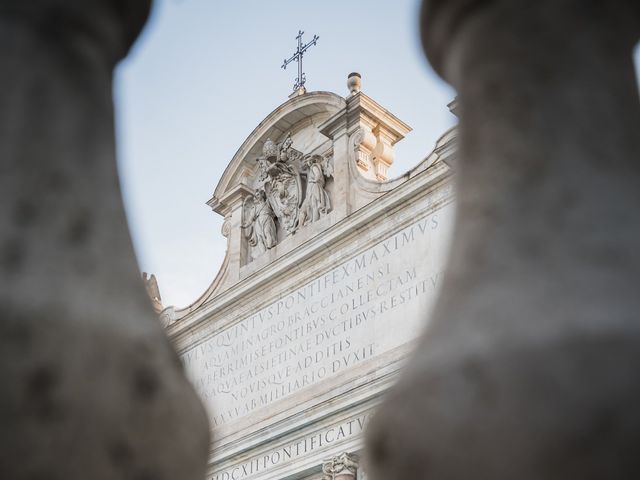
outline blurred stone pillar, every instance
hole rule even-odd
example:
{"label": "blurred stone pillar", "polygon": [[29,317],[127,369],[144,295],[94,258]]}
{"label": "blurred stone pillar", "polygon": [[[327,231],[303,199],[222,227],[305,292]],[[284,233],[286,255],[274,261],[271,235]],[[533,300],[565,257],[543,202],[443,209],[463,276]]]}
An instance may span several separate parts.
{"label": "blurred stone pillar", "polygon": [[0,419],[0,479],[27,479],[203,479],[208,453],[208,425],[204,410],[184,376],[180,364],[146,298],[131,245],[119,189],[113,139],[112,70],[126,53],[147,19],[148,0],[3,0],[0,4],[0,196]]}
{"label": "blurred stone pillar", "polygon": [[640,107],[631,54],[640,34],[640,1],[518,0],[426,0],[422,10],[422,39],[431,65],[459,91],[460,138],[457,223],[445,282],[425,335],[399,383],[371,423],[368,437],[369,475],[374,479],[409,478],[450,479],[640,479],[640,374]]}

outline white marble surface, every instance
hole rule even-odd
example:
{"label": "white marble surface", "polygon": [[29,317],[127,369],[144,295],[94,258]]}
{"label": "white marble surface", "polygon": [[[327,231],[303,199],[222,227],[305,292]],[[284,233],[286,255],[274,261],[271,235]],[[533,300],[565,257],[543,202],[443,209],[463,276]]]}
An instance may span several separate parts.
{"label": "white marble surface", "polygon": [[[442,136],[433,152],[413,170],[387,183],[364,179],[354,163],[359,129],[379,124],[406,126],[363,94],[348,104],[333,94],[315,92],[285,102],[251,134],[228,168],[209,204],[226,218],[228,245],[226,262],[207,293],[190,307],[175,311],[167,330],[199,395],[207,406],[214,440],[210,451],[209,480],[271,480],[286,478],[320,478],[322,463],[338,454],[357,452],[362,446],[364,428],[376,404],[394,382],[421,331],[441,281],[454,215],[452,177],[448,164],[454,137],[449,133]],[[244,160],[254,162],[267,136],[281,142],[289,132],[296,151],[333,158],[334,172],[325,185],[331,201],[332,211],[288,236],[281,235],[276,245],[254,258],[240,227],[243,198],[250,194],[251,174]],[[352,109],[354,102],[372,104],[370,109]]]}
{"label": "white marble surface", "polygon": [[449,205],[380,240],[377,244],[342,262],[324,274],[302,285],[248,316],[244,317],[200,344],[183,353],[182,357],[189,376],[208,407],[214,429],[265,408],[277,408],[278,401],[293,394],[303,394],[305,389],[320,382],[337,377],[348,382],[353,367],[415,339],[424,323],[424,318],[439,284],[452,214]]}

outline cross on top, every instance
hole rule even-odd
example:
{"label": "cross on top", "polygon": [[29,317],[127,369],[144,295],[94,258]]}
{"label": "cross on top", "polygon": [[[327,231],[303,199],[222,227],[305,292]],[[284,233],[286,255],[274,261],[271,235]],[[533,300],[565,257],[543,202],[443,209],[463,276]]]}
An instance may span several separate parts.
{"label": "cross on top", "polygon": [[303,46],[302,39],[304,32],[300,30],[298,35],[296,38],[298,42],[297,50],[295,52],[290,58],[285,60],[281,68],[286,69],[287,65],[295,60],[298,64],[298,75],[295,81],[293,90],[295,91],[300,89],[304,89],[304,85],[306,81],[306,77],[302,70],[302,59],[303,55],[309,47],[316,44],[319,37],[314,35],[313,39]]}

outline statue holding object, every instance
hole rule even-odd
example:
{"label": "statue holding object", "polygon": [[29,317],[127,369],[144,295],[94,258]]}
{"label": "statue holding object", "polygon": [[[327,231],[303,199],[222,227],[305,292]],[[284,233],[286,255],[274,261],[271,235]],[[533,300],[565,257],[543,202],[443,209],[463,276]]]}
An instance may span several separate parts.
{"label": "statue holding object", "polygon": [[273,248],[277,242],[277,236],[276,225],[274,219],[275,215],[267,198],[264,190],[261,189],[256,191],[254,195],[246,198],[243,204],[242,217],[242,227],[246,229],[245,234],[249,240],[250,245],[258,248],[260,252]]}
{"label": "statue holding object", "polygon": [[307,169],[307,185],[306,196],[301,208],[300,223],[302,225],[319,220],[323,216],[331,211],[331,204],[329,195],[324,187],[326,182],[325,178],[333,176],[333,164],[331,158],[325,158],[319,155],[308,155],[303,160],[305,168]]}

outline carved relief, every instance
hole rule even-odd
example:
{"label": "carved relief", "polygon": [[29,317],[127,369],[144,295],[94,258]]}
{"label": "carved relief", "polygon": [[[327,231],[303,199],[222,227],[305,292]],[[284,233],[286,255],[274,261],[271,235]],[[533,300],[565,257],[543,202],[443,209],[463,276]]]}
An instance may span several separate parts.
{"label": "carved relief", "polygon": [[393,135],[386,129],[379,124],[371,129],[362,127],[353,133],[349,140],[353,150],[353,154],[356,165],[365,178],[379,181],[383,181],[387,180],[387,172],[394,159],[394,151],[392,146],[394,139]]}
{"label": "carved relief", "polygon": [[165,328],[176,322],[176,315],[174,307],[166,307],[162,312],[159,317],[160,323]]}
{"label": "carved relief", "polygon": [[259,182],[257,189],[263,189],[270,204],[282,227],[289,236],[294,233],[298,226],[299,209],[302,202],[302,186],[299,172],[294,163],[303,155],[291,147],[292,143],[289,135],[279,147],[269,139],[265,142],[263,149],[263,157],[258,159],[259,165],[263,165],[260,169],[265,169],[266,175]]}
{"label": "carved relief", "polygon": [[221,229],[221,232],[224,237],[228,238],[231,232],[231,215],[226,215]]}
{"label": "carved relief", "polygon": [[323,480],[334,480],[340,476],[346,480],[349,478],[355,480],[357,472],[359,459],[357,455],[346,452],[334,457],[330,460],[324,463],[322,467],[323,473]]}
{"label": "carved relief", "polygon": [[[332,157],[326,158],[319,155],[309,155],[305,157],[301,152],[293,148],[291,138],[288,134],[282,143],[278,144],[268,138],[263,145],[263,155],[257,158],[257,166],[254,181],[254,195],[244,199],[242,211],[242,226],[251,246],[256,248],[258,254],[276,246],[279,229],[286,235],[293,235],[299,227],[318,220],[331,211],[331,203],[329,195],[325,188],[326,180],[333,176],[333,164]],[[307,183],[306,193],[303,197],[303,186],[301,172],[306,174]]]}
{"label": "carved relief", "polygon": [[350,142],[353,150],[356,163],[358,168],[365,172],[369,169],[370,160],[369,155],[364,149],[360,148],[364,137],[364,129],[358,129],[350,138]]}

